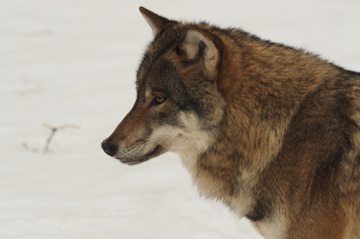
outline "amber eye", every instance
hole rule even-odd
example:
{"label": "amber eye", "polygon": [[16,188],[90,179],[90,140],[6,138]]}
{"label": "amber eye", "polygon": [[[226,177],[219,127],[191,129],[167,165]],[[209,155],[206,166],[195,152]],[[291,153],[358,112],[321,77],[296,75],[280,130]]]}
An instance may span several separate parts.
{"label": "amber eye", "polygon": [[153,100],[154,103],[158,105],[162,104],[165,100],[165,98],[161,96],[155,96]]}

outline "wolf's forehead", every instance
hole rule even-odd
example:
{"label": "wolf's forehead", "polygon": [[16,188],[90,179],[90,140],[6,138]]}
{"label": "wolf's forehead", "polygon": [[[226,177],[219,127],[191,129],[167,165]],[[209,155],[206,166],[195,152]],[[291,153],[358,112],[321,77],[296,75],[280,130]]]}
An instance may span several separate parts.
{"label": "wolf's forehead", "polygon": [[138,95],[141,96],[148,90],[158,91],[168,95],[172,95],[173,97],[177,98],[177,93],[183,90],[184,87],[182,78],[177,69],[175,65],[168,59],[165,57],[157,60],[151,67],[151,69],[144,78],[138,81]]}
{"label": "wolf's forehead", "polygon": [[145,80],[152,69],[155,63],[163,58],[165,53],[169,51],[175,45],[181,42],[185,37],[185,29],[169,29],[161,34],[155,38],[151,44],[150,44],[145,52],[144,56],[140,65],[138,69],[137,76],[136,85],[138,89],[140,85],[142,85],[144,80]]}
{"label": "wolf's forehead", "polygon": [[137,84],[137,95],[138,99],[145,100],[146,98],[146,92],[153,91],[161,92],[172,99],[173,101],[179,108],[184,109],[187,107],[192,106],[194,103],[193,97],[189,93],[185,84],[183,77],[178,70],[178,69],[168,57],[160,57],[155,61],[151,63],[150,69],[145,69],[149,66],[144,65],[140,71],[145,71],[144,76],[138,77]]}

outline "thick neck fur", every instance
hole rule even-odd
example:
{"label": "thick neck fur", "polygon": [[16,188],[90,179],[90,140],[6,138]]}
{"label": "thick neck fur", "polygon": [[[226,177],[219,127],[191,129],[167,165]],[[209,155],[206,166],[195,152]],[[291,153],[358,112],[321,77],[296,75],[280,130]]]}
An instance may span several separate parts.
{"label": "thick neck fur", "polygon": [[[237,145],[238,150],[243,154],[244,168],[255,169],[256,173],[266,166],[265,161],[269,161],[278,153],[282,143],[283,136],[294,114],[304,98],[310,93],[314,92],[323,82],[327,74],[336,70],[314,56],[289,48],[263,41],[257,38],[235,31],[231,33],[232,39],[224,36],[223,40],[224,48],[221,67],[218,79],[218,86],[227,103],[224,120],[221,132],[228,136],[229,141]],[[321,69],[324,71],[315,71],[311,69]]]}

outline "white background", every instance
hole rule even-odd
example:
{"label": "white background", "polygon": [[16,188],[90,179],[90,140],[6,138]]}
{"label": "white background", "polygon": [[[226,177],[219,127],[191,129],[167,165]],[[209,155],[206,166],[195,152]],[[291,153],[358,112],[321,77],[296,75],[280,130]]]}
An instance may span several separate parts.
{"label": "white background", "polygon": [[[138,11],[140,5],[172,19],[191,21],[207,21],[222,27],[240,27],[263,38],[303,48],[316,53],[333,62],[351,70],[360,71],[360,1],[341,0],[335,1],[226,1],[159,1],[83,0],[0,0],[0,238],[81,238],[92,239],[125,238],[129,239],[194,238],[244,238],[257,239],[261,238],[246,220],[237,218],[220,203],[199,197],[189,175],[175,154],[167,154],[135,167],[123,165],[103,153],[100,147],[101,141],[109,135],[132,106],[135,96],[135,72],[147,44],[152,38],[151,30]],[[44,123],[54,126],[66,124],[76,125],[81,128],[69,128],[58,131],[50,144],[51,154],[42,152],[50,132]]]}

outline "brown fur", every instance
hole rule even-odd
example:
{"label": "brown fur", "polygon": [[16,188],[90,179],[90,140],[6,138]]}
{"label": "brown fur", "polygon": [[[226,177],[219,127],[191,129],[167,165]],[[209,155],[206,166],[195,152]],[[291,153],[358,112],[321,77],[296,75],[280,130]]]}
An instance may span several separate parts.
{"label": "brown fur", "polygon": [[[250,219],[254,225],[266,238],[360,239],[360,74],[345,70],[304,51],[265,41],[237,29],[220,29],[204,23],[197,24],[183,23],[167,20],[141,7],[143,14],[153,28],[155,40],[149,47],[146,57],[139,69],[137,86],[139,93],[148,78],[155,78],[162,74],[171,74],[160,70],[162,59],[171,62],[194,102],[201,102],[200,120],[202,131],[210,131],[216,136],[214,142],[194,159],[194,165],[189,168],[195,183],[203,195],[216,198],[224,202],[237,213]],[[114,135],[129,134],[127,119],[118,126],[125,129],[115,131]],[[201,39],[199,45],[185,45],[190,38]],[[197,109],[198,105],[188,106]],[[191,31],[199,33],[191,35]]]}

